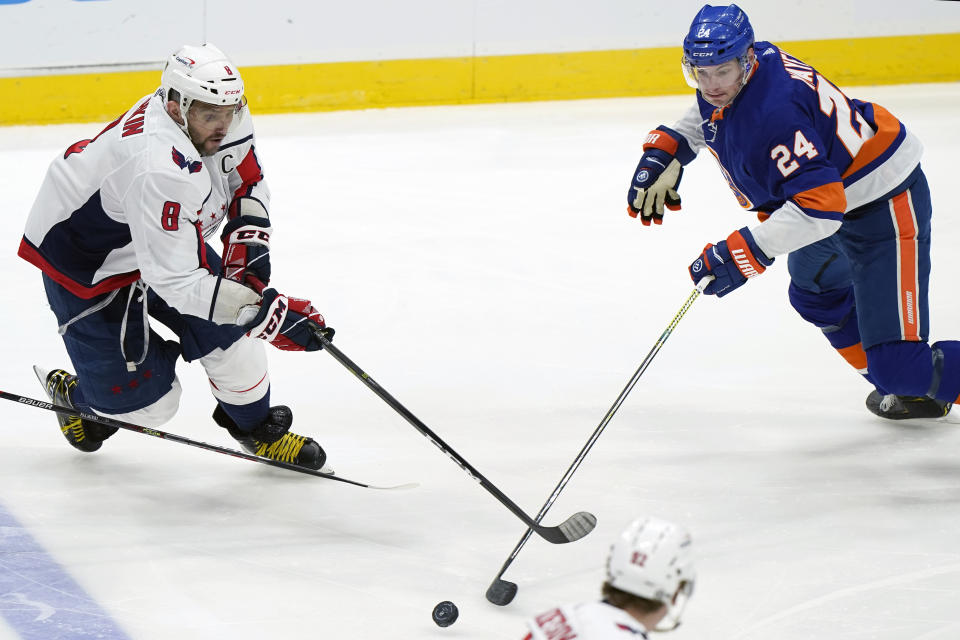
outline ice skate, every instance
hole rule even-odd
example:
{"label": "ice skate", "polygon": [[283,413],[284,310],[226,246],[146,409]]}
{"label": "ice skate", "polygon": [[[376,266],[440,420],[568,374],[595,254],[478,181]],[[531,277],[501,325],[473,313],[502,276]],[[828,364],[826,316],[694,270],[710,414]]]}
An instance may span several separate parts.
{"label": "ice skate", "polygon": [[[333,470],[325,465],[326,453],[314,439],[287,431],[278,439],[272,442],[267,442],[256,439],[252,434],[240,430],[218,403],[213,416],[218,425],[227,429],[231,436],[239,442],[247,452],[259,456],[332,474]],[[292,414],[286,406],[277,406],[270,409],[271,414],[267,421],[280,421],[289,424],[292,420]]]}
{"label": "ice skate", "polygon": [[[78,415],[70,415],[56,414],[63,435],[74,448],[84,452],[96,452],[101,446],[103,441],[115,433],[117,429],[82,420]],[[74,390],[77,384],[77,377],[60,368],[49,372],[34,365],[34,370],[51,402],[55,404],[72,408],[76,408],[73,402]]]}
{"label": "ice skate", "polygon": [[947,415],[953,404],[926,397],[901,396],[892,394],[881,395],[877,390],[873,390],[866,399],[866,405],[869,410],[876,415],[887,419],[896,420],[923,418],[939,418]]}

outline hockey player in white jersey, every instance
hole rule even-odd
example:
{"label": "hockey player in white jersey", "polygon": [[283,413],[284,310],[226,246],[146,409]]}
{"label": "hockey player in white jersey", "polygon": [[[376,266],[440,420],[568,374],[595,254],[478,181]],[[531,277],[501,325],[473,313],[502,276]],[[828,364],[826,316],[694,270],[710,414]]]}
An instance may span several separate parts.
{"label": "hockey player in white jersey", "polygon": [[603,600],[558,607],[536,616],[527,622],[528,630],[524,640],[619,640],[648,638],[648,631],[668,631],[677,628],[685,605],[693,591],[695,575],[692,563],[690,534],[680,526],[653,517],[641,517],[634,520],[622,533],[612,546],[607,561],[607,578],[602,587]]}
{"label": "hockey player in white jersey", "polygon": [[[270,383],[263,341],[285,350],[319,350],[315,330],[333,336],[309,301],[285,296],[270,287],[270,195],[262,170],[240,74],[230,60],[212,44],[183,47],[167,59],[158,91],[141,99],[92,138],[74,143],[52,162],[28,218],[18,254],[42,270],[44,286],[76,375],[61,369],[37,372],[53,402],[146,426],[159,426],[174,417],[182,391],[175,372],[176,360],[198,361],[205,369],[216,404],[213,419],[252,453],[314,469],[322,468],[327,455],[315,440],[291,432],[292,412],[285,406],[270,407]],[[72,446],[93,453],[117,430],[74,416],[59,416],[61,430]],[[151,327],[150,318],[172,329],[178,340],[163,340]],[[222,257],[207,241],[218,235],[223,245]]]}

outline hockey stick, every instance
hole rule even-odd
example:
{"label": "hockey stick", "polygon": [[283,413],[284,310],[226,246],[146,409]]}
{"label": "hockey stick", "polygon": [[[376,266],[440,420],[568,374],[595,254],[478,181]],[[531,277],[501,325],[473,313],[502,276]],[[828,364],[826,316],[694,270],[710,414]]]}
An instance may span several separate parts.
{"label": "hockey stick", "polygon": [[334,475],[220,446],[194,440],[159,430],[129,423],[36,399],[10,393],[0,390],[0,398],[66,415],[75,415],[86,420],[175,442],[271,466],[366,488],[383,490],[412,488],[418,486],[418,482],[392,486],[375,486]]}
{"label": "hockey stick", "polygon": [[[713,276],[700,280],[697,287],[689,296],[655,344],[588,440],[536,516],[535,521],[539,522],[546,514],[594,444],[600,436],[608,424],[684,315],[709,282],[713,280]],[[504,606],[513,601],[518,589],[518,584],[502,579],[503,575],[531,536],[531,529],[528,528],[503,565],[495,578],[486,591],[486,599],[495,605]]]}
{"label": "hockey stick", "polygon": [[596,516],[587,512],[578,512],[568,518],[558,526],[547,527],[539,525],[539,520],[534,520],[421,421],[385,390],[364,371],[337,348],[317,327],[312,330],[326,351],[431,442],[451,459],[510,511],[528,526],[528,532],[535,532],[547,541],[556,544],[568,543],[580,539],[592,531],[596,525]]}

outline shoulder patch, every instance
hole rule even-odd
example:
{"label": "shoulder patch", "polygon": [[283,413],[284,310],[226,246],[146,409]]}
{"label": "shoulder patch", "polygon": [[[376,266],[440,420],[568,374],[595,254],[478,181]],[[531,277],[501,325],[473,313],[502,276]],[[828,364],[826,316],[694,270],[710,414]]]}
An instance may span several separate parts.
{"label": "shoulder patch", "polygon": [[173,161],[178,167],[182,169],[186,168],[190,174],[195,173],[200,171],[202,167],[202,162],[198,160],[197,161],[193,161],[185,156],[184,154],[177,150],[175,146],[172,146],[172,157]]}

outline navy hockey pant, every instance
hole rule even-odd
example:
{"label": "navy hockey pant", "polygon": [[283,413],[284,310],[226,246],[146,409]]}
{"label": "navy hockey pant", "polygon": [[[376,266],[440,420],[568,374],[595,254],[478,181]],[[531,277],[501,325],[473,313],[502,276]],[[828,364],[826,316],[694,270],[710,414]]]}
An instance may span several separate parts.
{"label": "navy hockey pant", "polygon": [[[90,299],[78,298],[44,274],[43,279],[48,300],[59,324],[63,325],[107,299],[113,293],[117,293],[107,305],[70,323],[62,337],[78,378],[83,404],[102,413],[113,415],[132,412],[153,404],[171,390],[175,377],[175,366],[179,356],[189,361],[203,357],[218,348],[225,349],[241,338],[245,332],[242,328],[231,325],[219,325],[201,318],[180,313],[168,305],[151,289],[145,294],[135,285]],[[171,330],[177,340],[167,340],[160,336],[143,316],[144,303],[149,316]],[[207,259],[212,269],[219,270],[220,262],[216,252],[207,245]]]}
{"label": "navy hockey pant", "polygon": [[848,213],[839,231],[832,236],[792,252],[787,259],[791,280],[789,294],[791,303],[804,319],[821,328],[830,343],[882,393],[918,396],[927,394],[952,403],[960,393],[960,342],[945,341],[929,346],[928,287],[930,268],[930,223],[932,212],[929,189],[923,171],[918,167],[904,183],[884,197]]}

